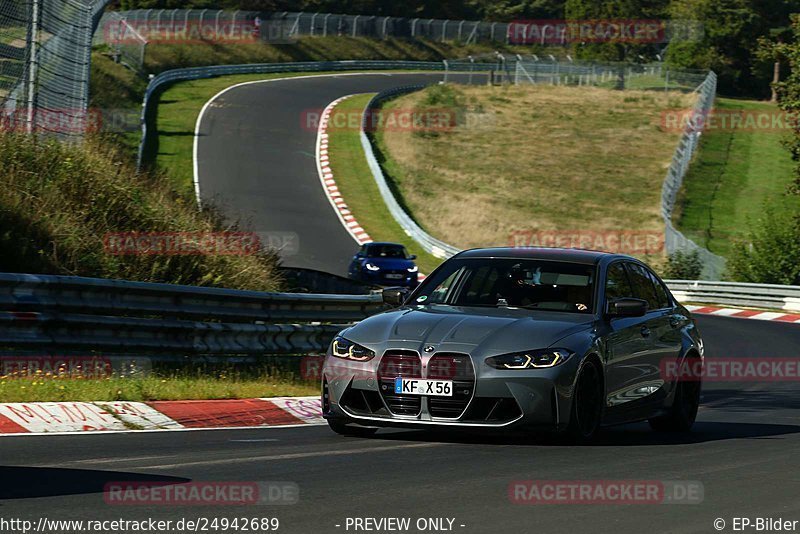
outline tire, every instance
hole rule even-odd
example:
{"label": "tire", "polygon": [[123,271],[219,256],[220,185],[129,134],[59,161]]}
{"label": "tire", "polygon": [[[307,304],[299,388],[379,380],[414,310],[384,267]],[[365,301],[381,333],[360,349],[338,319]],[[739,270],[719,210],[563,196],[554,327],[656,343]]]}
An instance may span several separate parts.
{"label": "tire", "polygon": [[585,360],[579,368],[576,380],[572,405],[570,411],[570,418],[569,425],[562,435],[569,442],[575,444],[590,443],[595,436],[600,426],[604,396],[602,374],[598,364],[591,360]]}
{"label": "tire", "polygon": [[649,424],[653,430],[661,432],[689,432],[695,422],[699,406],[701,388],[702,384],[700,380],[694,381],[679,381],[676,387],[675,398],[671,407],[666,415],[649,419]]}
{"label": "tire", "polygon": [[333,419],[327,419],[330,429],[339,435],[353,437],[369,437],[375,434],[378,429],[351,425],[347,425],[339,420]]}

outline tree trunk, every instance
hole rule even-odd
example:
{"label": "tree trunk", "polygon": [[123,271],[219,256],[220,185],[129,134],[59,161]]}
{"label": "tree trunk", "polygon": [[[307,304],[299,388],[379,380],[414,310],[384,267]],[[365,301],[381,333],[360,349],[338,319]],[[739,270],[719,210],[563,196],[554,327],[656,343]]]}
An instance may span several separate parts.
{"label": "tree trunk", "polygon": [[776,86],[780,81],[780,61],[776,61],[774,64],[774,73],[773,80],[771,86],[771,93],[772,91],[771,100],[772,103],[777,103],[778,99],[777,91]]}

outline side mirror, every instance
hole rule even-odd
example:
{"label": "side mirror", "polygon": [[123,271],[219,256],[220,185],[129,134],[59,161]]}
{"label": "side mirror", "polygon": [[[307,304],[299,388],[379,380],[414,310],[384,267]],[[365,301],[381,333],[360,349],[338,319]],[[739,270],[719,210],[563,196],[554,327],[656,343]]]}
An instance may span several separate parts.
{"label": "side mirror", "polygon": [[609,303],[607,314],[611,317],[640,317],[646,314],[648,309],[648,303],[644,300],[633,298],[622,298]]}
{"label": "side mirror", "polygon": [[415,260],[417,259],[417,255],[412,255],[407,258],[410,260]]}
{"label": "side mirror", "polygon": [[409,293],[409,290],[405,288],[387,288],[382,291],[382,297],[385,304],[396,307],[401,306],[405,301]]}

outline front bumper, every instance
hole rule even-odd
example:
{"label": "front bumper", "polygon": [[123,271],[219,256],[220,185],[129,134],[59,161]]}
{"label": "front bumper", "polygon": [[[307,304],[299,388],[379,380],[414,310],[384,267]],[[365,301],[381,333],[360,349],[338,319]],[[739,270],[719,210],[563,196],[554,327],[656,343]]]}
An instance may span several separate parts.
{"label": "front bumper", "polygon": [[[381,365],[383,359],[397,351],[389,351],[369,362],[357,363],[327,355],[323,370],[322,401],[324,417],[367,426],[489,428],[540,427],[562,430],[568,423],[577,360],[575,356],[564,364],[550,369],[514,370],[497,370],[484,363],[485,358],[463,354],[459,355],[469,359],[474,371],[473,377],[453,376],[455,390],[462,393],[460,404],[455,398],[448,404],[441,398],[393,394]],[[441,354],[421,355],[415,351],[401,351],[419,357],[423,377],[427,377],[427,370],[432,359]],[[404,370],[392,376],[411,377]]]}

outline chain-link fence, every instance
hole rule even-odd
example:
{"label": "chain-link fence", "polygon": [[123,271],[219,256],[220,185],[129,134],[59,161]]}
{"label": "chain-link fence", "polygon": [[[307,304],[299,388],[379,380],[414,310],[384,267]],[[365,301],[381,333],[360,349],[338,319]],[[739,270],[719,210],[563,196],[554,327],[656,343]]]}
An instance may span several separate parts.
{"label": "chain-link fence", "polygon": [[[434,41],[469,44],[478,42],[529,45],[549,45],[562,46],[587,40],[584,30],[591,29],[591,42],[606,39],[629,39],[645,43],[666,43],[677,40],[699,40],[704,33],[702,24],[695,21],[679,20],[649,20],[565,21],[553,20],[498,22],[389,17],[380,16],[298,12],[274,12],[167,9],[148,9],[119,12],[147,39],[150,31],[180,32],[187,28],[202,28],[219,33],[221,28],[231,28],[252,23],[256,34],[261,41],[283,43],[304,36],[342,36],[379,38],[422,38]],[[643,36],[636,34],[629,36],[624,31],[650,25],[653,35]]]}
{"label": "chain-link fence", "polygon": [[3,127],[16,127],[19,122],[24,126],[26,117],[19,116],[25,109],[30,92],[29,82],[32,32],[31,23],[33,16],[33,2],[3,2],[0,6],[0,100],[3,104],[2,111]]}
{"label": "chain-link fence", "polygon": [[91,46],[93,30],[108,0],[18,0],[2,2],[0,9],[0,97],[2,101],[2,120],[4,129],[47,134],[63,138],[81,138],[87,129]]}
{"label": "chain-link fence", "polygon": [[673,69],[662,63],[652,64],[629,64],[569,61],[558,61],[530,56],[509,56],[500,53],[446,61],[446,81],[453,81],[457,82],[474,77],[483,76],[493,83],[506,83],[518,85],[532,84],[591,86],[620,89],[657,90],[692,92],[706,79],[707,71],[678,69]]}
{"label": "chain-link fence", "polygon": [[697,89],[698,98],[692,114],[693,120],[687,121],[663,185],[661,211],[665,224],[665,245],[668,255],[678,251],[687,252],[696,252],[703,263],[704,268],[702,278],[710,280],[719,280],[725,269],[725,259],[698,245],[675,228],[672,221],[678,194],[698,146],[706,121],[713,107],[717,85],[717,75],[711,72]]}
{"label": "chain-link fence", "polygon": [[125,13],[111,11],[103,13],[97,30],[94,35],[94,45],[108,45],[115,60],[134,70],[141,71],[143,68],[146,50],[148,42],[145,36],[137,29],[136,25],[131,23]]}

